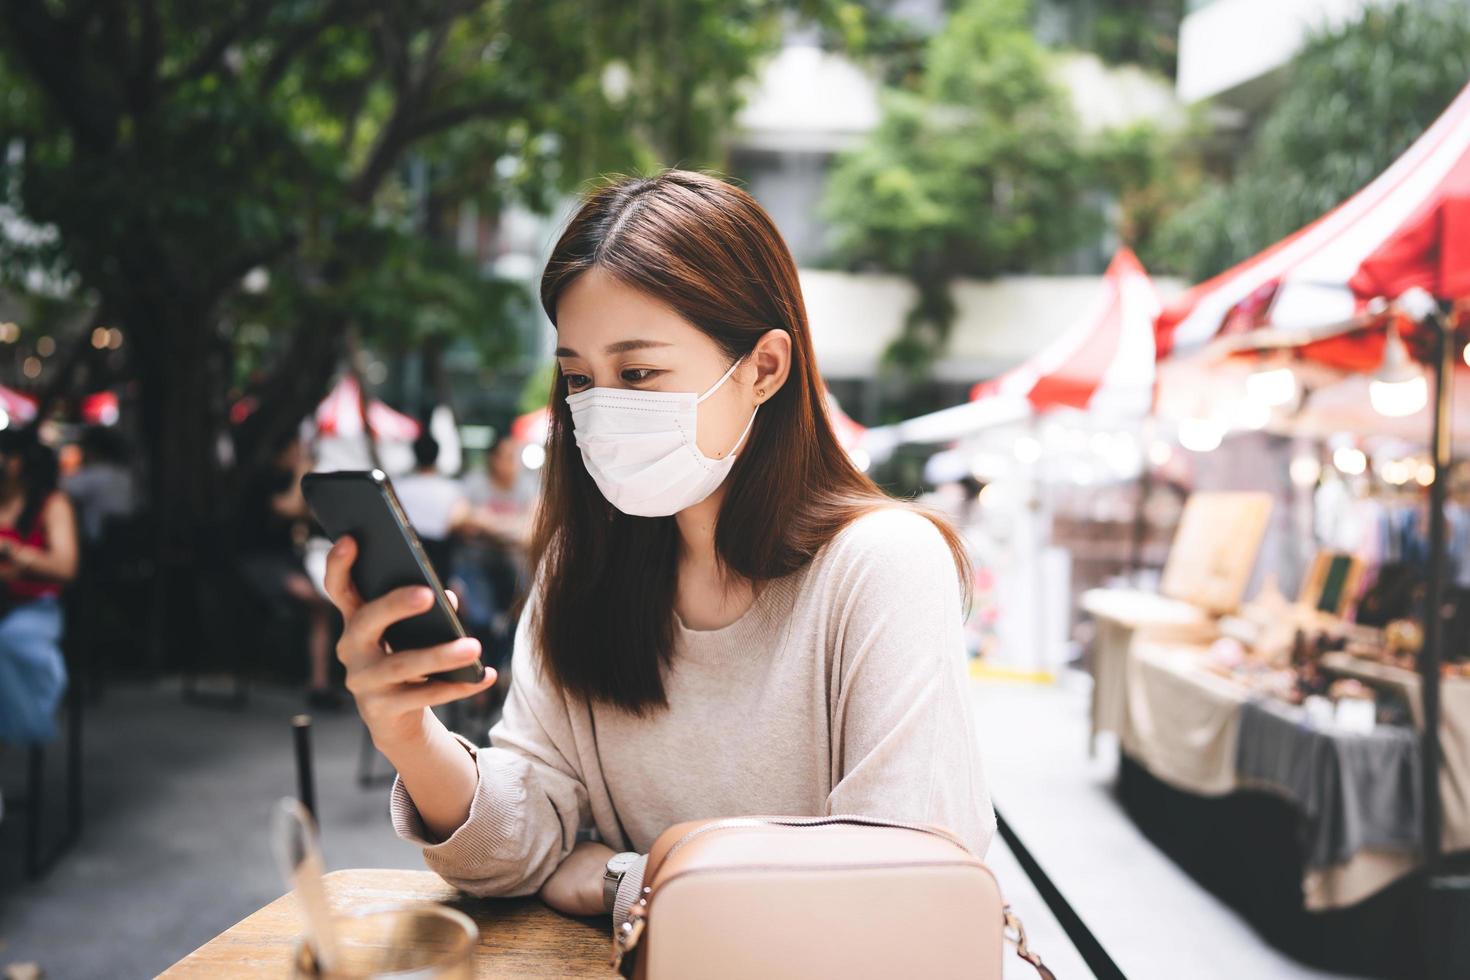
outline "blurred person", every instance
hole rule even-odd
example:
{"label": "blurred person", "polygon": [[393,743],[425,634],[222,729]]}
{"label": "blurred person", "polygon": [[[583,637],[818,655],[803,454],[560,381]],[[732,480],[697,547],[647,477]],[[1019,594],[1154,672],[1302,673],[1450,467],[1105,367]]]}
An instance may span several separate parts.
{"label": "blurred person", "polygon": [[539,476],[520,461],[524,445],[507,431],[499,433],[487,453],[484,468],[466,475],[464,481],[465,495],[471,505],[474,533],[456,561],[456,575],[466,592],[464,605],[492,643],[485,663],[499,668],[509,656],[514,631],[513,608],[523,592],[526,573],[526,549],[540,490]]}
{"label": "blurred person", "polygon": [[413,443],[415,470],[393,481],[394,489],[408,519],[418,536],[431,563],[442,580],[447,579],[450,566],[451,541],[454,535],[468,529],[471,517],[470,508],[458,480],[438,472],[437,466],[440,450],[439,442],[426,430]]}
{"label": "blurred person", "polygon": [[57,489],[57,455],[27,430],[0,430],[0,742],[41,742],[55,737],[54,714],[69,682],[60,646],[64,621],[59,597],[64,585],[75,577],[78,565],[78,537],[74,510],[66,495]]}
{"label": "blurred person", "polygon": [[350,583],[356,543],[342,537],[328,559],[327,586],[347,623],[337,652],[373,741],[398,769],[390,804],[396,833],[422,847],[426,864],[458,888],[477,895],[531,894],[568,914],[608,914],[619,923],[640,890],[646,852],[659,833],[682,820],[723,815],[855,813],[945,826],[982,858],[996,828],[966,695],[962,608],[968,566],[961,541],[945,520],[888,496],[856,468],[835,437],[826,410],[795,264],[769,216],[745,192],[708,175],[676,170],[607,184],[591,195],[560,236],[541,279],[541,305],[557,331],[559,378],[553,399],[543,487],[529,554],[535,583],[520,615],[508,701],[485,749],[452,735],[429,709],[489,687],[496,672],[473,684],[422,681],[430,674],[466,664],[481,653],[473,638],[384,656],[383,629],[430,606],[429,589],[405,587],[365,604]]}
{"label": "blurred person", "polygon": [[497,434],[486,456],[484,469],[467,475],[464,480],[465,496],[480,518],[480,526],[503,543],[523,551],[529,539],[531,521],[540,493],[539,475],[524,465],[521,458],[525,444],[506,431]]}
{"label": "blurred person", "polygon": [[83,433],[79,442],[82,453],[81,464],[77,471],[61,479],[61,488],[73,502],[77,510],[84,544],[90,547],[100,543],[108,522],[132,516],[136,508],[135,485],[132,471],[128,465],[126,447],[120,434],[106,426],[90,426]]}
{"label": "blurred person", "polygon": [[312,518],[300,488],[301,477],[310,470],[310,462],[300,437],[292,434],[271,463],[248,483],[242,494],[242,519],[239,526],[239,562],[242,575],[256,594],[267,602],[299,607],[307,616],[309,677],[306,697],[309,707],[333,710],[342,707],[344,696],[330,685],[330,604],[312,584],[301,555]]}

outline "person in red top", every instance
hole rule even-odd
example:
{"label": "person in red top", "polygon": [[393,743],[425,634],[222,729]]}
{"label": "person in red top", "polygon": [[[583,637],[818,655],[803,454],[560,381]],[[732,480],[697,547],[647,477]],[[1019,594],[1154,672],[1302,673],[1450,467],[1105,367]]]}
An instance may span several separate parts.
{"label": "person in red top", "polygon": [[78,562],[78,545],[74,511],[69,499],[57,489],[56,454],[27,431],[5,430],[0,431],[0,741],[27,742],[47,740],[55,736],[54,714],[68,681],[60,648],[62,617],[59,595],[63,585],[74,577]]}

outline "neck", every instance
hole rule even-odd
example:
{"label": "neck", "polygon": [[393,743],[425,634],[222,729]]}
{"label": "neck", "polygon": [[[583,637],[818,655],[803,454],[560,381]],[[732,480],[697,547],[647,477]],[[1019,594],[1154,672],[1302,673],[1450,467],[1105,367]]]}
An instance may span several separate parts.
{"label": "neck", "polygon": [[676,514],[675,518],[681,535],[681,561],[703,568],[712,568],[718,565],[715,544],[715,532],[720,509],[725,495],[725,489],[722,485],[706,499]]}

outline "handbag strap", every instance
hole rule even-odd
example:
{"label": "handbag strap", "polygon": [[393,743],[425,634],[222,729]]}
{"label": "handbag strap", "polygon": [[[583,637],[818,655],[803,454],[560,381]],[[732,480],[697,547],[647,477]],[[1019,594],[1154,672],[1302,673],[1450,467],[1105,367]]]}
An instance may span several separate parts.
{"label": "handbag strap", "polygon": [[1056,980],[1055,976],[1049,968],[1045,966],[1039,954],[1029,948],[1023,923],[1008,904],[1003,907],[1003,934],[1006,941],[1013,945],[1018,956],[1032,966],[1043,980]]}

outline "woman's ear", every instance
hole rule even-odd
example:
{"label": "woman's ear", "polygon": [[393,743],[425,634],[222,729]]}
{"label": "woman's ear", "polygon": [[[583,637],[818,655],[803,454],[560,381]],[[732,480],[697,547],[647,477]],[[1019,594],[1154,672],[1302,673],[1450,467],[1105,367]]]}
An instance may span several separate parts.
{"label": "woman's ear", "polygon": [[751,352],[750,363],[755,370],[751,386],[757,405],[770,400],[786,381],[790,373],[792,341],[789,333],[783,329],[772,329],[762,335]]}

